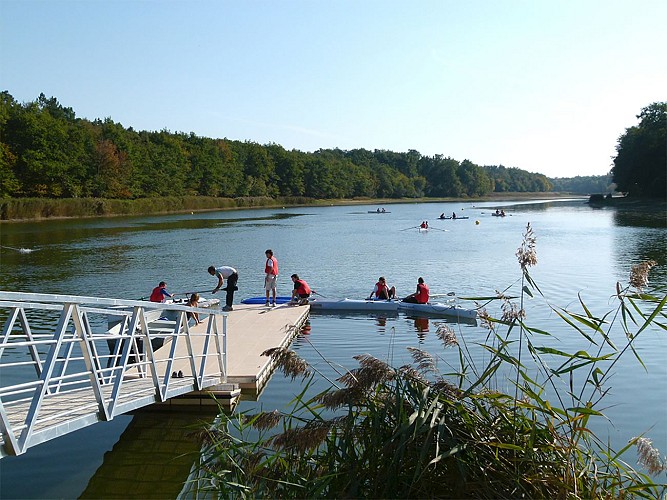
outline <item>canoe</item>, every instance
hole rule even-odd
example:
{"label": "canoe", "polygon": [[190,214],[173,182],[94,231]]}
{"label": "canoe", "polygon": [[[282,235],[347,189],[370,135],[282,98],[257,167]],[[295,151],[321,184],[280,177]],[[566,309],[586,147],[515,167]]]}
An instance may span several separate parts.
{"label": "canoe", "polygon": [[423,228],[419,227],[418,230],[420,232],[428,232],[429,230],[429,228]]}
{"label": "canoe", "polygon": [[[256,297],[246,298],[241,301],[241,303],[246,304],[258,304],[263,305],[266,301],[266,296],[258,296]],[[276,296],[276,304],[283,304],[288,302],[291,300],[291,296]],[[271,301],[273,300],[271,297]]]}

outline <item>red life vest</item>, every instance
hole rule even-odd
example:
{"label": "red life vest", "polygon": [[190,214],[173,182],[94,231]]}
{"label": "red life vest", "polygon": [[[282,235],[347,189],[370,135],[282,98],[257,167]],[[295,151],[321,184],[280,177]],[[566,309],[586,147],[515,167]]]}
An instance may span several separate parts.
{"label": "red life vest", "polygon": [[[267,258],[267,259],[265,267],[265,273],[268,274],[278,275],[278,265],[277,260],[276,258],[272,256],[273,257]],[[268,266],[270,261],[274,264],[273,265],[272,267]]]}
{"label": "red life vest", "polygon": [[384,297],[389,297],[389,288],[386,284],[386,282],[384,283],[378,281],[375,286],[376,288],[376,293],[375,291],[376,298],[379,298],[382,294],[383,296]]}
{"label": "red life vest", "polygon": [[150,301],[153,302],[159,302],[157,303],[163,302],[165,296],[162,292],[163,288],[159,286],[154,288],[150,296]]}
{"label": "red life vest", "polygon": [[417,303],[424,304],[428,302],[429,298],[429,289],[427,285],[425,284],[421,284],[421,283],[417,285],[417,293],[416,297]]}
{"label": "red life vest", "polygon": [[301,295],[309,295],[311,292],[311,290],[307,283],[303,280],[296,280],[295,282],[298,286],[296,289],[298,294]]}

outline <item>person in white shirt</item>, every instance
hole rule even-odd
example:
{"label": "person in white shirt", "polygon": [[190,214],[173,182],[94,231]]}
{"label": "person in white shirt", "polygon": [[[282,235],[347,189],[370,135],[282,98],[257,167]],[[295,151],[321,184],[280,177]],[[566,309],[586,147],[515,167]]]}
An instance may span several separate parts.
{"label": "person in white shirt", "polygon": [[[221,266],[219,267],[211,266],[207,269],[209,274],[218,278],[218,286],[211,292],[214,294],[221,289],[226,291],[226,305],[221,309],[224,311],[233,311],[232,303],[233,304],[234,291],[238,290],[237,284],[238,280],[238,274],[235,268],[228,266]],[[227,287],[222,288],[225,278],[227,281]]]}

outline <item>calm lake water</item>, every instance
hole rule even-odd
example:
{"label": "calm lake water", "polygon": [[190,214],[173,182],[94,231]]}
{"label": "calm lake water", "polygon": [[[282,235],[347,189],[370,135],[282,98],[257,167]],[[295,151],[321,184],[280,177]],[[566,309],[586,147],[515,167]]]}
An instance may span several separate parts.
{"label": "calm lake water", "polygon": [[[216,281],[205,272],[209,265],[232,265],[240,272],[238,299],[262,294],[264,251],[271,247],[280,263],[279,294],[290,293],[289,275],[296,272],[324,297],[367,297],[378,277],[383,274],[402,296],[413,292],[420,275],[437,295],[452,292],[459,298],[487,296],[508,288],[514,296],[519,293],[521,273],[515,255],[529,222],[537,239],[538,264],[530,272],[550,304],[581,312],[578,296],[599,317],[613,308],[616,282],[627,283],[631,266],[647,259],[657,260],[647,292],[658,295],[667,293],[667,215],[620,212],[614,209],[593,209],[580,200],[544,202],[499,203],[429,203],[387,205],[385,214],[367,213],[378,206],[343,206],[225,211],[190,214],[0,224],[0,290],[133,298],[147,297],[160,280],[166,280],[170,291],[180,293],[212,289]],[[96,425],[37,446],[21,457],[8,457],[0,460],[0,498],[176,497],[188,475],[197,446],[188,434],[216,415],[143,412]],[[336,378],[335,363],[354,369],[353,356],[366,352],[399,366],[410,361],[406,347],[419,347],[439,356],[443,373],[457,366],[457,351],[443,349],[435,334],[437,327],[448,320],[422,317],[312,314],[306,332],[294,341],[293,348],[327,377]],[[600,438],[620,448],[632,437],[644,433],[667,454],[667,334],[656,329],[644,332],[635,346],[646,368],[630,355],[614,367],[610,393],[602,405],[612,422],[600,420],[593,425]],[[592,354],[596,351],[536,298],[526,302],[528,324],[554,333],[553,339],[533,339],[535,343],[571,352],[584,348]],[[284,409],[303,386],[276,373],[258,399],[241,401],[238,410]],[[479,367],[488,357],[480,346],[489,334],[479,323],[449,323],[464,344]],[[437,220],[442,212],[470,217],[464,220]],[[420,234],[415,227],[426,219],[433,229]],[[490,216],[497,206],[509,214],[503,218]],[[493,315],[500,314],[497,304],[488,307]],[[31,253],[20,253],[10,248],[30,248]],[[472,307],[474,303],[458,298],[462,305]],[[625,459],[635,464],[634,450]],[[619,329],[611,332],[620,343]],[[313,390],[327,387],[322,381]]]}

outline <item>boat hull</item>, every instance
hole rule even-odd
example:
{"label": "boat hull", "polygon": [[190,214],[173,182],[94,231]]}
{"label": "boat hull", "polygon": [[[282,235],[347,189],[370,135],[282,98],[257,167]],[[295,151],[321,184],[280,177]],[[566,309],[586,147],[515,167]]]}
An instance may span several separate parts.
{"label": "boat hull", "polygon": [[[259,297],[254,297],[243,299],[240,303],[247,304],[255,304],[262,305],[266,303],[266,296],[257,296]],[[291,296],[276,296],[276,304],[282,304],[287,303],[291,300]],[[273,301],[272,297],[270,301]]]}
{"label": "boat hull", "polygon": [[423,314],[454,317],[466,319],[477,319],[477,311],[474,309],[466,309],[456,305],[440,303],[434,303],[418,304],[403,302],[398,302],[398,310],[404,312],[414,312]]}
{"label": "boat hull", "polygon": [[461,306],[443,303],[431,302],[424,304],[418,304],[403,302],[396,300],[375,300],[353,299],[344,298],[346,299],[315,299],[310,301],[311,311],[349,311],[368,312],[381,311],[414,313],[438,316],[444,316],[465,319],[476,319],[478,312],[474,309],[466,309]]}
{"label": "boat hull", "polygon": [[389,311],[396,312],[398,309],[398,302],[390,300],[374,300],[352,299],[345,298],[343,299],[314,299],[309,302],[311,310],[320,310],[356,311],[368,312],[381,311]]}

